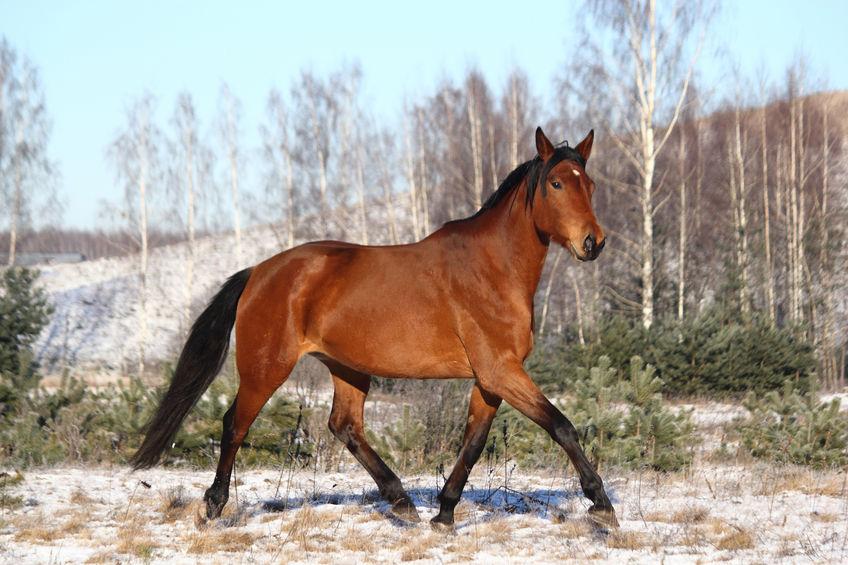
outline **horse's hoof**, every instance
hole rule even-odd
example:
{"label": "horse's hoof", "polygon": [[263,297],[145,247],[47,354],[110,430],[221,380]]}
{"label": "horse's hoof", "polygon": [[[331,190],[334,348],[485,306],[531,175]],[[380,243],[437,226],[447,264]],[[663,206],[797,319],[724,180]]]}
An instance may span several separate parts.
{"label": "horse's hoof", "polygon": [[206,511],[207,519],[211,520],[219,518],[226,503],[226,501],[222,502],[210,499],[206,499]]}
{"label": "horse's hoof", "polygon": [[435,531],[442,533],[449,534],[456,532],[455,526],[453,521],[449,522],[443,519],[440,519],[438,515],[433,518],[430,521],[431,528]]}
{"label": "horse's hoof", "polygon": [[616,529],[620,527],[619,523],[616,517],[614,509],[612,507],[604,508],[596,508],[594,505],[588,509],[588,516],[590,521],[597,526],[610,529]]}
{"label": "horse's hoof", "polygon": [[420,517],[415,507],[411,501],[406,500],[395,503],[392,507],[391,514],[397,518],[406,522],[417,523],[421,521]]}

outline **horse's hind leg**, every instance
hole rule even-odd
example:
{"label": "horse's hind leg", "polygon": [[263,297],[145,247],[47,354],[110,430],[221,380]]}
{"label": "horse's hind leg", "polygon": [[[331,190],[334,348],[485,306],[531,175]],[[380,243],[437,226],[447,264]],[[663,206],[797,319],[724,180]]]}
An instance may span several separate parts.
{"label": "horse's hind leg", "polygon": [[204,498],[207,508],[207,515],[210,519],[219,517],[228,499],[230,479],[236,455],[256,417],[277,388],[284,383],[296,363],[292,362],[288,364],[282,365],[274,364],[272,368],[265,364],[262,370],[252,367],[244,371],[240,371],[240,385],[235,399],[223,419],[223,426],[220,457],[213,484],[205,493]]}
{"label": "horse's hind leg", "polygon": [[400,518],[418,523],[420,518],[412,501],[403,488],[400,480],[371,447],[365,437],[363,420],[364,402],[370,387],[370,376],[332,362],[325,362],[333,376],[334,392],[333,406],[328,424],[331,431],[347,448],[357,460],[368,472],[374,480],[382,497],[392,505],[392,512]]}
{"label": "horse's hind leg", "polygon": [[454,521],[454,509],[458,502],[471,470],[481,455],[493,420],[501,403],[500,398],[485,392],[475,382],[469,402],[469,410],[463,443],[458,459],[451,474],[438,497],[440,504],[439,513],[430,521],[435,525],[451,526]]}

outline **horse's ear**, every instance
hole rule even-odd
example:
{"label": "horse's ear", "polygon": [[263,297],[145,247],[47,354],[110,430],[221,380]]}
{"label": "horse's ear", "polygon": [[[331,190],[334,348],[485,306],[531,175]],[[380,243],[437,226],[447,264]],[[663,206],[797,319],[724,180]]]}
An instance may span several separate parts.
{"label": "horse's ear", "polygon": [[582,141],[577,145],[575,149],[578,153],[582,157],[584,161],[588,161],[592,149],[594,134],[593,128]]}
{"label": "horse's ear", "polygon": [[554,146],[544,133],[541,127],[537,127],[535,134],[535,139],[537,151],[543,161],[547,161],[554,153]]}

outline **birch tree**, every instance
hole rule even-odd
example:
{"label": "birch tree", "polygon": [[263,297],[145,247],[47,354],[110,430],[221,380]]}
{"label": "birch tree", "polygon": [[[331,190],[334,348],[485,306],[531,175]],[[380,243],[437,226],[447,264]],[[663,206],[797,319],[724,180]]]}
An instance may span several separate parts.
{"label": "birch tree", "polygon": [[183,303],[183,327],[188,328],[191,316],[190,310],[194,289],[194,273],[197,256],[197,236],[201,223],[201,209],[210,196],[211,180],[211,157],[209,149],[200,141],[199,124],[193,99],[190,93],[182,92],[178,96],[171,122],[174,129],[174,138],[172,142],[174,160],[171,173],[174,196],[177,202],[177,214],[182,220],[186,243],[185,249]]}
{"label": "birch tree", "polygon": [[282,224],[285,236],[281,238],[288,249],[294,246],[296,233],[295,195],[293,161],[291,148],[290,117],[281,93],[274,89],[269,94],[266,106],[266,116],[267,122],[260,127],[260,132],[263,142],[263,150],[268,167],[265,182],[269,208],[274,211],[271,220],[274,225]]}
{"label": "birch tree", "polygon": [[220,100],[221,110],[221,116],[219,126],[220,135],[226,156],[228,168],[228,174],[231,196],[233,226],[236,245],[236,255],[238,263],[241,267],[243,260],[242,237],[241,225],[242,219],[240,184],[240,170],[242,159],[240,147],[240,132],[241,104],[232,92],[228,85],[224,83],[221,88]]}
{"label": "birch tree", "polygon": [[131,105],[127,111],[126,123],[110,146],[108,154],[116,170],[118,182],[124,187],[124,216],[127,220],[138,251],[139,306],[138,311],[138,374],[143,375],[145,370],[146,348],[148,337],[148,265],[150,225],[149,220],[149,206],[151,199],[151,194],[155,189],[155,183],[159,181],[159,157],[157,153],[161,135],[153,120],[155,102],[151,94],[145,94]]}
{"label": "birch tree", "polygon": [[[601,44],[590,37],[582,41],[585,54],[569,70],[569,74],[562,82],[580,95],[587,97],[583,103],[593,121],[603,127],[622,157],[630,164],[638,180],[632,184],[632,193],[638,202],[641,224],[639,246],[641,290],[641,318],[644,327],[649,328],[655,319],[654,296],[654,228],[655,218],[666,199],[657,200],[655,190],[657,160],[678,123],[712,10],[705,2],[674,1],[657,9],[656,0],[600,0],[589,3],[595,20],[612,39]],[[700,38],[692,38],[698,26]]]}
{"label": "birch tree", "polygon": [[42,208],[54,197],[51,178],[55,170],[47,155],[50,126],[38,72],[34,65],[24,57],[20,57],[5,39],[0,39],[0,194],[3,198],[0,211],[5,212],[9,234],[7,265],[15,265],[21,232],[28,227],[34,214],[43,214]]}

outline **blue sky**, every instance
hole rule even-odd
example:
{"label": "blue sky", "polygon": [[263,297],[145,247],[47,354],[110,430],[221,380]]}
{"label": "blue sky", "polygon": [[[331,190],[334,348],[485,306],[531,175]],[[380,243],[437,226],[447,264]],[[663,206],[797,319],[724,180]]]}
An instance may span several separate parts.
{"label": "blue sky", "polygon": [[[189,90],[195,97],[201,119],[208,123],[215,111],[221,82],[226,80],[245,106],[245,130],[256,131],[270,86],[287,91],[291,81],[304,67],[322,74],[357,60],[364,71],[367,106],[373,112],[390,118],[399,114],[404,98],[414,99],[431,91],[439,78],[460,76],[471,66],[479,68],[496,87],[515,64],[526,70],[536,93],[549,94],[556,71],[575,54],[577,1],[529,0],[521,9],[518,2],[470,2],[437,0],[426,2],[231,2],[147,1],[143,2],[0,0],[0,33],[39,67],[53,124],[51,154],[61,167],[60,194],[65,202],[64,224],[76,227],[97,227],[100,200],[118,198],[113,171],[105,159],[105,148],[123,122],[123,113],[129,101],[147,89],[159,98],[159,122],[169,117],[178,91]],[[749,78],[763,67],[771,78],[778,78],[796,55],[804,52],[822,86],[832,89],[848,89],[848,42],[845,32],[848,10],[847,0],[815,0],[803,4],[783,0],[728,1],[716,23],[701,65],[703,76],[712,83],[727,75],[726,64],[714,55],[717,48],[727,52]]]}

